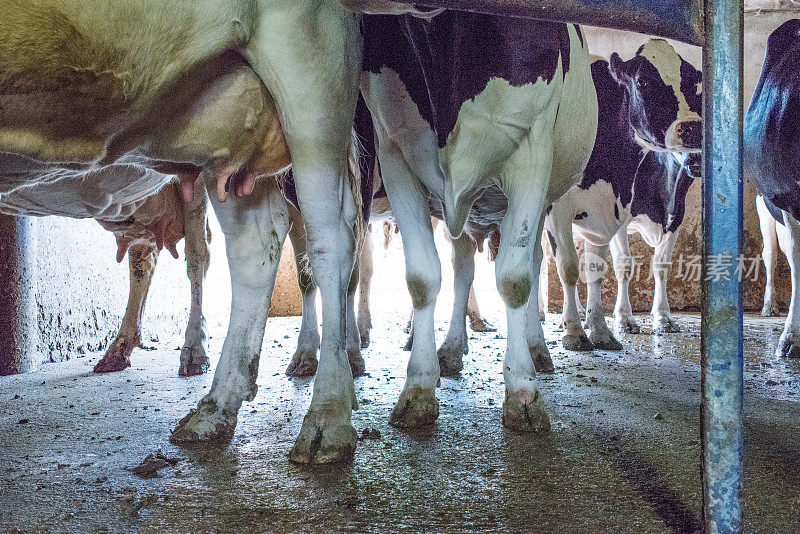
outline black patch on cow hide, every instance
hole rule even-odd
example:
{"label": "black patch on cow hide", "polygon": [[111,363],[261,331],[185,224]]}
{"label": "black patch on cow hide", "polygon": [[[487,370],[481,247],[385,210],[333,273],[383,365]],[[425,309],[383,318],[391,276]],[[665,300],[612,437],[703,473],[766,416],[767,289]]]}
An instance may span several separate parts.
{"label": "black patch on cow hide", "polygon": [[546,232],[551,248],[552,254],[555,255],[556,253],[557,247],[555,238],[549,230],[546,231]]}
{"label": "black patch on cow hide", "polygon": [[523,86],[541,79],[549,83],[555,75],[560,59],[564,74],[569,70],[570,44],[567,25],[558,23],[448,10],[428,20],[408,15],[366,15],[361,19],[364,42],[364,70],[378,74],[382,67],[388,67],[398,74],[422,117],[437,135],[439,147],[443,147],[456,122],[461,105],[480,94],[492,78],[503,78],[513,86]]}
{"label": "black patch on cow hide", "polygon": [[794,19],[786,22],[773,32],[768,39],[766,56],[761,76],[744,121],[744,161],[747,172],[759,193],[763,196],[767,206],[779,222],[784,223],[781,215],[774,208],[788,212],[795,219],[800,220],[800,130],[800,20]]}
{"label": "black patch on cow hide", "polygon": [[588,213],[584,211],[576,215],[574,220],[579,221],[588,217]]}
{"label": "black patch on cow hide", "polygon": [[633,198],[631,209],[632,216],[645,215],[654,222],[661,225],[664,231],[675,231],[679,227],[683,220],[685,212],[685,198],[689,188],[693,182],[693,178],[689,175],[685,167],[678,164],[672,154],[660,152],[647,152],[637,169],[634,184]]}

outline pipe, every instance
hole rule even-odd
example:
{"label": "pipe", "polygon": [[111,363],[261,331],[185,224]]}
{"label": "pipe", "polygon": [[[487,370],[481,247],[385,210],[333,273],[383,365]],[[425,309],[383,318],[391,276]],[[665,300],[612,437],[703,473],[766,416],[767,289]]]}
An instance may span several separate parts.
{"label": "pipe", "polygon": [[35,228],[32,220],[27,217],[14,217],[0,214],[0,376],[29,372],[35,368],[38,333],[35,292]]}
{"label": "pipe", "polygon": [[742,132],[743,108],[742,75],[743,57],[743,0],[705,0],[706,35],[703,53],[704,109],[704,176],[702,194],[703,267],[701,333],[701,416],[704,531],[710,533],[742,532],[741,500],[743,443],[742,430],[743,382],[743,324],[741,282],[735,269],[743,245]]}
{"label": "pipe", "polygon": [[[413,4],[418,7],[458,9],[457,10],[525,17],[626,30],[661,36],[696,45],[703,45],[703,0],[422,0],[410,2],[409,0],[383,0],[387,2],[406,4]],[[364,0],[349,0],[356,10],[359,3]]]}

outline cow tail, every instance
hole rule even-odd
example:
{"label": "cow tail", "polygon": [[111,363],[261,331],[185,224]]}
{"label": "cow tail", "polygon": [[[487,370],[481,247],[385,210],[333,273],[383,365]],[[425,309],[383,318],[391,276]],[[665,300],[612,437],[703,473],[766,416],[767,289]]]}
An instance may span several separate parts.
{"label": "cow tail", "polygon": [[351,134],[351,141],[348,153],[348,171],[349,185],[351,193],[355,202],[356,210],[356,215],[354,224],[355,246],[355,258],[359,258],[360,254],[366,234],[366,227],[367,223],[364,219],[362,206],[364,201],[361,191],[361,169],[360,160],[363,149],[357,134],[354,129]]}

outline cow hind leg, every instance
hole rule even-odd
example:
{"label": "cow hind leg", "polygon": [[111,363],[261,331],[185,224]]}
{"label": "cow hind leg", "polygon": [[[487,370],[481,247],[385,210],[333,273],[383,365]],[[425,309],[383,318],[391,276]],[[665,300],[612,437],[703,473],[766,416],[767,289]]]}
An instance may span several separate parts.
{"label": "cow hind leg", "polygon": [[357,290],[359,279],[359,266],[357,260],[351,276],[347,296],[346,333],[346,350],[353,378],[364,375],[365,371],[365,363],[361,353],[361,339],[356,316],[355,301],[355,295]]}
{"label": "cow hind leg", "polygon": [[454,273],[454,301],[452,314],[447,336],[437,352],[441,376],[457,377],[463,368],[462,356],[468,353],[468,343],[466,329],[466,317],[468,302],[474,276],[474,257],[476,246],[474,242],[465,232],[457,239],[451,239],[452,249],[452,261]]}
{"label": "cow hind leg", "polygon": [[589,337],[595,348],[606,350],[622,350],[622,345],[614,336],[606,324],[601,295],[601,286],[607,266],[606,259],[608,252],[608,245],[596,246],[586,242],[585,251],[590,254],[585,255],[587,279],[587,292],[586,327],[590,332]]}
{"label": "cow hind leg", "polygon": [[358,272],[359,276],[359,300],[357,322],[359,333],[361,348],[367,348],[370,343],[370,331],[372,327],[370,304],[370,299],[371,281],[373,274],[373,249],[371,227],[370,225],[364,239],[360,255]]}
{"label": "cow hind leg", "polygon": [[[230,197],[226,203],[220,204],[213,195],[211,200],[225,237],[231,281],[231,309],[229,327],[210,390],[199,402],[198,406],[178,423],[170,438],[173,443],[211,442],[227,442],[232,439],[237,420],[237,415],[243,401],[250,401],[256,396],[259,360],[270,303],[282,247],[289,225],[289,218],[285,201],[274,179],[264,179],[257,182],[251,197],[242,199]],[[215,190],[216,183],[208,186]]]}
{"label": "cow hind leg", "polygon": [[[505,394],[502,415],[502,424],[511,430],[536,433],[550,431],[550,422],[537,385],[535,365],[535,360],[547,360],[552,365],[538,318],[538,278],[542,257],[541,250],[536,250],[540,236],[546,184],[526,184],[525,188],[513,181],[525,176],[520,168],[511,178],[504,188],[509,201],[508,210],[501,227],[502,240],[496,261],[496,281],[498,289],[506,305],[508,331],[507,346],[504,364]],[[538,170],[539,165],[525,166],[525,173]],[[517,152],[517,159],[528,150],[524,147]],[[533,323],[534,328],[538,323],[537,331],[529,331],[527,327]],[[508,165],[515,163],[515,158]]]}
{"label": "cow hind leg", "polygon": [[677,333],[681,331],[680,327],[671,315],[667,291],[667,280],[671,271],[672,255],[677,237],[677,232],[671,232],[656,246],[653,256],[652,270],[655,282],[654,299],[651,314],[653,318],[653,332],[658,334],[667,333]]}
{"label": "cow hind leg", "polygon": [[788,254],[791,276],[791,299],[783,333],[780,338],[776,352],[779,357],[800,358],[800,223],[784,211],[784,221],[789,232],[788,249]]}
{"label": "cow hind leg", "polygon": [[203,285],[210,262],[210,256],[208,248],[210,234],[208,229],[207,210],[207,199],[202,180],[198,180],[195,184],[194,201],[184,209],[185,247],[187,270],[191,291],[191,301],[189,317],[185,334],[185,343],[181,350],[179,376],[193,376],[202,374],[208,371],[210,363],[207,353],[207,327],[202,308]]}
{"label": "cow hind leg", "polygon": [[307,262],[306,240],[304,224],[299,212],[295,207],[290,205],[289,210],[291,221],[289,236],[292,244],[302,300],[302,319],[298,339],[297,348],[286,370],[287,375],[298,378],[313,376],[318,368],[317,353],[320,346],[320,340],[316,307],[316,287],[310,267]]}
{"label": "cow hind leg", "polygon": [[771,316],[777,316],[779,312],[775,298],[774,274],[777,263],[777,255],[778,243],[776,229],[777,222],[767,208],[760,194],[756,199],[756,205],[759,219],[763,245],[762,252],[762,258],[764,263],[766,274],[766,282],[764,294],[763,305],[761,315],[766,317]]}
{"label": "cow hind leg", "polygon": [[440,412],[435,393],[440,374],[434,335],[434,308],[441,284],[441,267],[435,245],[428,204],[428,192],[408,167],[396,145],[381,146],[380,157],[385,187],[402,237],[406,266],[406,280],[413,304],[413,339],[404,388],[390,416],[390,424],[406,428],[421,427],[434,424]]}
{"label": "cow hind leg", "polygon": [[638,334],[641,330],[633,314],[629,294],[629,285],[635,271],[635,260],[631,254],[628,238],[627,225],[623,225],[613,237],[610,244],[613,265],[617,286],[617,293],[614,311],[615,327],[625,333]]}
{"label": "cow hind leg", "polygon": [[564,330],[561,342],[566,350],[591,351],[593,346],[583,329],[577,303],[577,296],[576,289],[579,276],[579,259],[574,244],[572,234],[572,221],[574,217],[567,206],[561,206],[560,202],[556,202],[546,220],[545,229],[556,259],[557,270],[562,286],[563,299],[562,314],[562,323]]}
{"label": "cow hind leg", "polygon": [[470,286],[467,308],[467,314],[470,322],[470,326],[473,332],[494,332],[498,329],[481,315],[475,292],[474,285]]}
{"label": "cow hind leg", "polygon": [[[542,271],[543,253],[541,236],[536,241],[533,252],[534,279],[532,285],[532,291],[527,305],[526,320],[526,335],[530,354],[536,373],[553,373],[555,370],[553,362],[544,340],[544,334],[542,326],[543,322],[542,316],[544,308],[542,293],[539,289],[542,279],[541,275]],[[544,220],[539,224],[540,232],[544,225]],[[536,268],[537,264],[541,267]]]}
{"label": "cow hind leg", "polygon": [[131,365],[130,357],[133,349],[141,346],[141,318],[157,261],[158,252],[147,246],[135,245],[128,250],[129,264],[129,295],[125,313],[118,334],[107,350],[104,356],[93,368],[94,373],[104,373],[120,371],[125,369]]}

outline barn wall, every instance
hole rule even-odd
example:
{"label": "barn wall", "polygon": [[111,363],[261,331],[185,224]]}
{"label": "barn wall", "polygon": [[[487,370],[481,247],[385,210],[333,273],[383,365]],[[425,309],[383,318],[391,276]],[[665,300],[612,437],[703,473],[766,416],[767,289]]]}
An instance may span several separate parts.
{"label": "barn wall", "polygon": [[[700,212],[701,198],[701,184],[697,180],[690,188],[686,202],[686,216],[679,235],[673,259],[673,268],[668,285],[670,305],[676,310],[698,310],[700,306],[700,281],[679,275],[681,257],[685,266],[699,257],[701,241]],[[761,71],[767,38],[774,29],[789,18],[800,18],[800,10],[783,8],[777,10],[761,11],[750,10],[745,15],[745,68],[744,81],[745,105],[749,104]],[[597,28],[586,28],[587,39],[592,53],[605,57],[616,51],[624,59],[631,58],[648,37],[640,34]],[[645,312],[651,309],[654,288],[650,272],[651,251],[638,234],[630,238],[632,254],[640,265],[640,278],[632,282],[630,288],[631,302],[635,311]],[[752,187],[746,182],[744,205],[745,258],[749,261],[760,256],[762,243],[755,205],[755,193]],[[761,310],[765,280],[763,263],[758,262],[757,280],[745,280],[744,306],[746,310]],[[779,306],[786,311],[790,295],[789,270],[785,258],[780,254],[778,265],[776,295]],[[553,261],[548,268],[548,300],[550,311],[561,311],[562,291]],[[688,61],[701,68],[701,51],[699,47],[673,42],[673,46]],[[613,310],[616,288],[613,274],[607,274],[603,286],[603,299],[606,309]],[[771,0],[759,0],[760,6],[781,7],[782,3]],[[585,299],[585,287],[578,288]]]}

